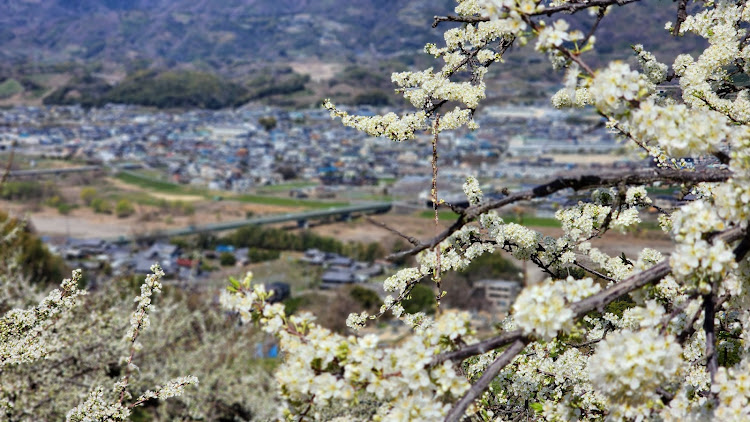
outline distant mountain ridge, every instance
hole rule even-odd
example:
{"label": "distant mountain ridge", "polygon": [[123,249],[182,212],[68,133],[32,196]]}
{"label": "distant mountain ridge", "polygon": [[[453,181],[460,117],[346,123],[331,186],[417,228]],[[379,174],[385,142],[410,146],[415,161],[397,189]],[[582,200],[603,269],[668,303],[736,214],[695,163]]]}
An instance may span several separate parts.
{"label": "distant mountain ridge", "polygon": [[[360,62],[364,59],[420,51],[427,42],[440,42],[443,28],[431,29],[433,15],[452,13],[456,1],[450,0],[0,0],[0,59],[7,63],[32,62],[94,61],[119,63],[145,61],[168,67],[184,63],[197,63],[205,69],[219,70],[259,61],[280,61],[315,57],[339,61]],[[675,19],[676,3],[665,1],[645,1],[614,13],[620,18],[606,18],[598,34],[602,42],[611,38],[653,40],[652,49],[670,48],[659,41],[667,37],[663,22]],[[592,21],[585,12],[571,17],[572,21]]]}
{"label": "distant mountain ridge", "polygon": [[[0,106],[19,103],[80,104],[96,105],[108,101],[134,101],[138,104],[192,105],[206,107],[224,107],[247,101],[263,101],[276,105],[295,107],[317,105],[323,97],[350,104],[402,104],[390,81],[390,72],[439,66],[442,62],[420,53],[427,42],[442,45],[443,32],[450,24],[431,29],[433,16],[453,13],[455,0],[0,0],[0,102]],[[646,0],[613,10],[598,27],[595,51],[583,57],[595,68],[611,60],[635,61],[630,45],[640,42],[660,60],[670,65],[677,53],[700,51],[705,42],[694,36],[674,38],[664,28],[664,23],[676,19],[677,3],[665,0]],[[548,60],[530,46],[516,46],[507,53],[505,64],[493,66],[490,91],[502,101],[534,101],[547,97],[561,81],[562,73],[550,70]],[[197,94],[200,100],[173,98],[172,92],[183,94],[193,91],[178,84],[210,80],[208,91]],[[587,32],[595,18],[586,12],[564,17],[573,27]],[[153,75],[155,80],[144,83],[143,75]],[[166,70],[179,73],[157,76]]]}
{"label": "distant mountain ridge", "polygon": [[118,62],[143,59],[168,65],[177,63],[204,62],[211,67],[221,67],[223,62],[265,60],[275,61],[290,57],[354,58],[359,55],[385,55],[421,49],[427,41],[434,42],[440,31],[429,31],[432,15],[451,12],[454,2],[447,0],[0,0],[0,58],[6,61],[42,61],[93,60]]}

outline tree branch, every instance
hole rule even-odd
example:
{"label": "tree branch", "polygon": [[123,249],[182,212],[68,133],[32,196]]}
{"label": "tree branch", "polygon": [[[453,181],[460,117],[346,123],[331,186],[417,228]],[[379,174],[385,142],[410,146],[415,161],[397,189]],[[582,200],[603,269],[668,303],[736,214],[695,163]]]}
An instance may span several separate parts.
{"label": "tree branch", "polygon": [[596,20],[588,32],[583,39],[580,44],[581,46],[585,46],[589,40],[594,34],[603,18],[604,18],[607,9],[602,7],[597,14]]}
{"label": "tree branch", "polygon": [[677,16],[675,24],[672,31],[672,36],[678,36],[682,23],[686,20],[687,16],[686,8],[687,4],[687,0],[679,0],[678,7]]}
{"label": "tree branch", "polygon": [[618,281],[611,277],[610,277],[595,270],[589,268],[583,265],[577,260],[573,262],[573,263],[580,268],[589,273],[604,280],[606,280],[615,283]]}
{"label": "tree branch", "polygon": [[543,15],[550,16],[555,13],[564,12],[571,14],[594,7],[606,7],[616,5],[621,6],[639,1],[641,0],[593,0],[589,1],[576,3],[565,3],[561,5],[553,7],[549,7],[537,12],[531,13],[530,16],[536,16]]}
{"label": "tree branch", "polygon": [[401,232],[394,228],[393,228],[382,222],[380,222],[366,215],[366,220],[372,224],[385,229],[401,237],[406,240],[410,243],[416,246],[420,246],[421,244],[419,240],[411,236],[405,234]]}
{"label": "tree branch", "polygon": [[456,362],[461,361],[469,357],[486,353],[511,343],[523,337],[523,331],[519,329],[512,331],[503,333],[497,336],[487,340],[467,346],[455,351],[445,353],[435,356],[428,366],[435,366],[445,361],[450,360]]}
{"label": "tree branch", "polygon": [[[555,13],[564,12],[571,14],[594,7],[605,7],[615,5],[621,6],[641,0],[593,0],[587,2],[567,3],[557,6],[544,8],[543,10],[534,12],[527,15],[528,17],[545,15],[550,16]],[[441,23],[446,22],[453,22],[473,24],[490,21],[490,18],[485,16],[469,16],[448,15],[444,16],[434,16],[432,27],[435,28]]]}
{"label": "tree branch", "polygon": [[489,17],[471,16],[461,16],[453,15],[439,16],[435,15],[433,19],[432,27],[435,28],[442,22],[456,22],[474,24],[489,21]]}
{"label": "tree branch", "polygon": [[[574,318],[580,317],[593,310],[602,309],[607,305],[627,293],[662,278],[671,272],[668,260],[664,261],[642,272],[632,276],[613,286],[596,294],[569,305],[574,313]],[[430,366],[434,366],[447,360],[460,361],[469,357],[485,353],[526,337],[520,329],[509,332],[505,332],[498,336],[463,348],[455,351],[438,355],[431,361]]]}
{"label": "tree branch", "polygon": [[715,296],[713,292],[703,295],[704,316],[703,327],[706,337],[706,348],[705,352],[706,358],[706,368],[710,375],[711,383],[712,385],[714,382],[716,373],[718,369],[718,355],[716,349],[716,336],[714,322],[716,311],[715,300]]}
{"label": "tree branch", "polygon": [[580,317],[591,311],[596,310],[603,311],[604,307],[618,298],[630,292],[646,285],[652,282],[663,278],[671,272],[671,268],[668,260],[663,260],[662,262],[646,270],[634,275],[611,287],[598,293],[573,304],[570,307],[573,311],[576,317]]}
{"label": "tree branch", "polygon": [[483,393],[501,370],[511,362],[516,355],[518,355],[530,341],[527,337],[517,339],[499,356],[496,359],[493,363],[489,365],[480,378],[464,395],[454,406],[445,418],[445,422],[456,422],[462,419],[467,409],[476,398]]}
{"label": "tree branch", "polygon": [[[435,356],[428,366],[434,366],[446,360],[460,361],[468,357],[485,353],[491,350],[511,344],[485,371],[478,381],[471,388],[454,406],[448,414],[445,421],[457,421],[461,419],[469,405],[485,390],[501,370],[511,362],[516,355],[522,351],[525,346],[533,340],[532,336],[526,335],[520,330],[515,330],[481,342],[450,352]],[[602,311],[604,307],[623,295],[653,282],[661,279],[671,272],[671,268],[667,259],[644,271],[634,275],[611,287],[587,298],[581,300],[570,305],[576,319],[594,310]],[[736,227],[716,234],[711,240],[721,240],[728,243],[750,236],[746,228]],[[740,260],[745,257],[736,255],[735,259]]]}
{"label": "tree branch", "polygon": [[633,170],[615,170],[593,174],[574,174],[559,177],[545,184],[540,185],[532,189],[515,193],[503,198],[472,206],[466,209],[451,226],[433,238],[409,250],[400,252],[390,255],[387,259],[396,259],[415,254],[423,250],[435,247],[439,243],[483,213],[522,201],[545,197],[564,189],[580,190],[619,184],[628,185],[641,185],[648,184],[658,181],[663,181],[684,183],[717,182],[725,181],[732,175],[731,171],[720,169],[709,169],[694,171],[670,169],[658,169],[649,168]]}
{"label": "tree branch", "polygon": [[750,250],[750,231],[742,239],[742,240],[735,248],[733,252],[738,262],[745,257]]}

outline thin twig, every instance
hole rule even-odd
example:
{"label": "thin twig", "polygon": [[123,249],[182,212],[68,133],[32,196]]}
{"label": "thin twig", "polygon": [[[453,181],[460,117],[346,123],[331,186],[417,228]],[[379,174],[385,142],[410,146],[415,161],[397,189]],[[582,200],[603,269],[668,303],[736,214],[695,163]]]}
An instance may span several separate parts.
{"label": "thin twig", "polygon": [[669,392],[661,387],[657,387],[656,389],[656,393],[662,398],[662,402],[666,405],[668,405],[670,401],[674,399],[674,394]]}
{"label": "thin twig", "polygon": [[617,280],[604,274],[592,269],[586,267],[576,260],[574,263],[577,266],[587,272],[598,277],[613,283],[617,283]]}
{"label": "thin twig", "polygon": [[421,242],[417,239],[411,236],[405,234],[401,232],[394,228],[393,228],[382,222],[377,221],[370,217],[366,215],[365,219],[370,223],[377,226],[382,228],[401,237],[409,242],[415,246],[420,246]]}
{"label": "thin twig", "polygon": [[579,45],[584,46],[588,43],[589,39],[593,36],[599,25],[606,13],[606,8],[601,6],[598,12],[596,20]]}
{"label": "thin twig", "polygon": [[[439,231],[439,216],[438,209],[439,203],[437,183],[438,173],[438,152],[439,128],[440,115],[437,114],[434,121],[433,128],[432,155],[432,198],[434,215],[435,231],[436,235]],[[437,310],[440,311],[441,287],[441,251],[439,245],[435,245],[433,249],[436,255],[436,265],[433,274],[433,280],[436,284],[436,293],[435,297]]]}
{"label": "thin twig", "polygon": [[589,346],[600,342],[605,339],[605,338],[610,329],[606,327],[603,333],[601,338],[589,340],[581,343],[574,344],[570,343],[566,344],[567,346],[576,348],[580,348]]}
{"label": "thin twig", "polygon": [[673,319],[679,314],[686,310],[689,305],[697,298],[697,293],[692,293],[680,306],[676,306],[669,315],[663,318],[661,323],[662,327],[660,331],[661,335],[666,334],[668,326],[669,326],[669,322]]}

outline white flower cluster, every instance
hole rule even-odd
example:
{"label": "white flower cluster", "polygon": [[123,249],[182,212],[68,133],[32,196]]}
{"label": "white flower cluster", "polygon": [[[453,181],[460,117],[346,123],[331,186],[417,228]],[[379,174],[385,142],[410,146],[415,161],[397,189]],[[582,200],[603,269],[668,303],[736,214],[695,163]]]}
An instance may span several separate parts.
{"label": "white flower cluster", "polygon": [[640,65],[645,75],[652,84],[660,84],[666,80],[668,71],[668,66],[657,61],[653,54],[645,50],[642,44],[637,44],[632,47],[636,54]]}
{"label": "white flower cluster", "polygon": [[653,90],[653,85],[644,77],[636,71],[630,69],[629,65],[619,62],[612,62],[606,69],[598,71],[590,85],[589,90],[596,107],[606,115],[620,117],[629,109],[630,102],[641,99]]}
{"label": "white flower cluster", "polygon": [[[603,397],[594,390],[588,379],[587,367],[589,356],[575,348],[566,348],[565,344],[556,340],[533,343],[495,378],[490,389],[490,396],[486,400],[500,407],[502,413],[514,409],[519,409],[519,404],[524,403],[532,396],[538,405],[535,409],[548,420],[554,421],[561,420],[566,421],[597,420],[605,403]],[[479,374],[492,362],[493,354],[486,354],[479,357],[469,365],[468,374],[473,377]],[[492,413],[487,410],[479,413],[487,419]],[[491,420],[504,420],[501,412],[499,417]]]}
{"label": "white flower cluster", "polygon": [[541,234],[516,223],[508,223],[491,229],[496,233],[495,238],[498,244],[509,244],[511,248],[511,252],[514,257],[527,260],[537,252],[538,245],[542,238]]}
{"label": "white flower cluster", "polygon": [[697,60],[687,55],[677,56],[673,68],[679,77],[684,101],[697,108],[717,110],[742,122],[747,122],[750,117],[750,105],[745,94],[740,93],[734,99],[721,97],[716,91],[719,86],[718,81],[728,78],[727,66],[732,65],[739,57],[746,61],[750,54],[750,50],[744,40],[746,33],[745,25],[748,20],[747,8],[741,3],[720,0],[712,3],[714,7],[710,7],[686,19],[680,27],[680,33],[692,32],[708,40],[709,47],[705,49]]}
{"label": "white flower cluster", "polygon": [[194,376],[186,376],[182,377],[179,377],[169,381],[165,386],[157,386],[155,390],[148,390],[136,399],[136,403],[143,403],[152,399],[160,399],[162,400],[174,397],[182,396],[186,387],[190,385],[198,385],[198,379]]}
{"label": "white flower cluster", "polygon": [[551,104],[556,108],[576,107],[581,108],[587,105],[593,104],[592,97],[587,87],[582,87],[580,88],[575,88],[572,92],[573,95],[571,97],[571,90],[567,88],[563,88],[557,91],[551,98]]}
{"label": "white flower cluster", "polygon": [[[361,328],[364,328],[369,317],[368,312],[364,311],[359,314],[353,313],[348,315],[346,322],[346,326],[354,330],[357,330]],[[393,306],[392,302],[387,305],[383,305],[387,308],[391,308],[389,307]],[[401,306],[399,309],[400,310],[404,309]],[[399,314],[400,317],[400,311]]]}
{"label": "white flower cluster", "polygon": [[705,200],[696,200],[683,207],[672,215],[673,232],[676,240],[680,242],[670,260],[670,264],[676,277],[681,281],[696,285],[703,291],[710,291],[712,282],[724,279],[729,271],[737,268],[732,248],[723,242],[718,240],[710,244],[703,238],[705,234],[722,230],[726,227],[725,223],[719,216],[716,208],[710,206]]}
{"label": "white flower cluster", "polygon": [[344,111],[337,109],[328,99],[324,103],[324,107],[330,111],[332,118],[341,118],[343,125],[351,127],[360,130],[372,136],[378,137],[385,136],[395,141],[403,141],[415,138],[416,132],[428,129],[426,122],[427,114],[422,111],[404,115],[400,117],[393,113],[389,113],[382,116],[353,116]]}
{"label": "white flower cluster", "polygon": [[654,390],[672,380],[677,374],[681,364],[681,347],[671,335],[661,335],[657,329],[650,328],[637,331],[624,330],[611,334],[597,346],[596,351],[590,360],[588,368],[592,383],[600,394],[604,395],[610,402],[610,417],[617,420],[642,419],[654,407],[660,406],[661,400]]}
{"label": "white flower cluster", "polygon": [[159,293],[162,288],[160,281],[165,274],[158,264],[154,264],[151,268],[152,273],[147,276],[140,289],[141,293],[135,299],[137,306],[130,319],[130,327],[125,336],[126,341],[134,342],[138,336],[139,332],[149,327],[150,323],[149,314],[151,310],[151,298],[154,293]]}
{"label": "white flower cluster", "polygon": [[[424,50],[429,54],[443,58],[445,64],[439,72],[434,72],[432,68],[417,72],[398,72],[392,74],[392,82],[398,86],[398,90],[419,112],[401,116],[391,113],[381,116],[352,116],[338,109],[327,99],[323,106],[330,111],[333,118],[341,118],[344,125],[356,128],[374,136],[386,136],[393,140],[402,141],[414,138],[416,132],[427,129],[430,125],[426,122],[434,105],[446,101],[456,101],[463,105],[440,116],[438,131],[453,129],[466,125],[471,129],[478,128],[472,117],[473,111],[485,96],[485,85],[483,79],[487,71],[487,65],[501,60],[501,53],[490,48],[490,44],[500,38],[519,36],[528,26],[521,17],[521,13],[531,13],[544,7],[530,0],[495,2],[469,0],[460,2],[456,9],[458,15],[470,16],[486,12],[499,18],[492,20],[450,29],[445,32],[445,47],[439,48],[433,44],[428,44]],[[575,31],[569,34],[562,29],[566,24],[561,20],[546,37],[551,40],[557,36],[572,40],[583,35]],[[454,81],[450,78],[458,72],[469,68],[471,62],[472,79],[468,81]]]}
{"label": "white flower cluster", "polygon": [[50,331],[60,316],[69,311],[79,303],[80,297],[87,293],[77,288],[82,276],[81,270],[74,270],[71,278],[63,281],[60,289],[52,290],[36,307],[29,309],[13,309],[5,313],[0,320],[0,368],[7,365],[33,362],[47,355],[51,346],[49,337]]}
{"label": "white flower cluster", "polygon": [[550,279],[542,283],[527,287],[521,292],[512,307],[514,320],[526,333],[534,335],[542,339],[550,339],[556,337],[560,331],[569,331],[572,327],[574,314],[567,305],[571,302],[576,301],[594,294],[600,290],[600,286],[594,283],[591,278],[576,280],[570,277],[564,281],[554,281]]}
{"label": "white flower cluster", "polygon": [[463,185],[463,190],[468,199],[470,205],[477,205],[482,201],[483,195],[478,182],[475,177],[468,177]]}
{"label": "white flower cluster", "polygon": [[639,270],[645,270],[659,263],[663,260],[663,255],[659,251],[649,248],[642,249],[636,262],[634,267]]}
{"label": "white flower cluster", "polygon": [[[733,159],[732,163],[736,176],[726,182],[715,188],[714,200],[720,217],[728,221],[732,221],[741,226],[746,226],[750,220],[750,175],[748,175],[748,169],[750,169],[750,161],[743,157],[739,157],[739,153],[734,155],[739,159]],[[744,150],[750,152],[750,148]]]}
{"label": "white flower cluster", "polygon": [[384,282],[384,288],[386,292],[396,292],[401,293],[405,291],[408,286],[425,276],[420,270],[419,268],[406,268],[400,270],[393,275],[388,277]]}
{"label": "white flower cluster", "polygon": [[711,386],[711,391],[718,394],[719,401],[719,405],[715,412],[714,417],[718,420],[730,422],[740,422],[750,419],[750,376],[748,375],[750,371],[750,363],[743,361],[733,368],[719,368],[716,376],[715,383]]}
{"label": "white flower cluster", "polygon": [[528,14],[541,11],[545,8],[541,3],[539,3],[532,0],[477,0],[484,13],[492,19],[505,18],[509,15]]}
{"label": "white flower cluster", "polygon": [[633,265],[629,263],[620,256],[610,256],[597,248],[591,247],[590,242],[584,242],[579,245],[579,250],[583,253],[587,254],[590,260],[598,265],[603,273],[614,280],[619,281],[623,280],[632,274]]}
{"label": "white flower cluster", "polygon": [[479,232],[477,228],[473,226],[466,226],[457,231],[439,245],[440,251],[434,250],[427,250],[417,255],[417,261],[420,266],[420,272],[423,276],[430,274],[437,275],[438,268],[441,273],[453,270],[461,270],[470,264],[472,260],[486,253],[495,251],[495,247],[490,243],[479,241]]}
{"label": "white flower cluster", "polygon": [[728,271],[737,268],[732,249],[723,242],[717,241],[710,244],[703,239],[692,243],[678,245],[670,260],[674,275],[682,281],[696,283],[703,293],[711,290],[711,282],[722,280],[726,277]]}
{"label": "white flower cluster", "polygon": [[577,206],[558,210],[555,214],[555,218],[559,220],[565,233],[562,239],[571,244],[587,240],[601,231],[607,229],[606,225],[623,231],[628,228],[636,225],[641,222],[637,207],[646,205],[650,202],[643,187],[630,188],[626,194],[624,204],[619,204],[618,209],[613,209],[614,199],[617,195],[614,190],[596,190],[592,192],[593,203],[579,202]]}
{"label": "white flower cluster", "polygon": [[627,309],[623,312],[623,316],[617,323],[618,327],[623,328],[633,329],[654,327],[659,328],[658,325],[661,323],[665,313],[664,307],[655,300],[650,300],[646,302],[646,306],[637,306]]}
{"label": "white flower cluster", "polygon": [[664,106],[657,105],[651,100],[641,102],[639,108],[633,112],[631,121],[632,125],[632,134],[644,142],[656,143],[670,155],[677,156],[697,156],[718,150],[722,144],[726,142],[732,131],[727,125],[727,119],[719,113],[709,110],[698,110],[689,108],[682,104],[668,104]]}
{"label": "white flower cluster", "polygon": [[277,315],[283,322],[280,326],[267,317],[269,304],[249,290],[223,296],[222,302],[232,310],[264,316],[259,319],[264,331],[277,335],[281,349],[288,354],[274,375],[282,387],[281,393],[288,407],[287,412],[301,411],[305,407],[311,406],[313,414],[335,401],[351,404],[366,396],[377,398],[380,404],[379,415],[382,420],[430,421],[443,418],[450,407],[444,400],[460,396],[470,385],[449,360],[431,367],[430,363],[435,355],[462,342],[473,342],[469,322],[471,318],[468,313],[446,312],[436,320],[393,348],[384,348],[377,336],[370,334],[360,337],[344,337],[316,325],[307,315],[286,317],[283,312]]}
{"label": "white flower cluster", "polygon": [[[527,228],[514,223],[504,224],[502,219],[494,213],[485,214],[480,219],[481,225],[495,241],[517,258],[525,260],[532,259],[544,266],[549,270],[563,270],[577,261],[576,252],[587,255],[589,259],[601,267],[604,273],[615,280],[622,280],[632,273],[633,265],[618,257],[610,257],[585,241],[597,235],[610,215],[610,227],[624,229],[640,222],[636,206],[624,204],[619,211],[612,212],[610,205],[602,205],[612,203],[616,194],[615,190],[597,190],[592,193],[593,204],[580,202],[576,207],[557,211],[556,216],[562,222],[564,233],[560,238],[544,237],[540,234]],[[636,188],[630,195],[640,198],[643,192]],[[643,262],[643,268],[654,264]],[[643,204],[648,202],[647,196],[642,198]]]}
{"label": "white flower cluster", "polygon": [[[381,312],[390,309],[396,317],[400,317],[404,309],[399,305],[411,287],[424,278],[431,275],[436,276],[449,271],[464,269],[472,260],[481,255],[496,250],[492,243],[479,241],[479,229],[474,226],[468,225],[455,232],[437,246],[436,250],[426,250],[417,255],[418,268],[403,268],[384,281],[384,291],[389,292],[395,292],[399,297],[386,296]],[[350,316],[351,327],[360,326],[363,315]]]}
{"label": "white flower cluster", "polygon": [[85,401],[69,411],[66,417],[66,422],[86,422],[109,421],[114,422],[128,420],[131,413],[130,409],[120,403],[107,395],[101,387],[90,392]]}
{"label": "white flower cluster", "polygon": [[568,32],[570,26],[564,19],[559,19],[551,26],[544,25],[544,22],[540,22],[541,30],[539,31],[537,43],[535,47],[538,51],[546,51],[562,45],[566,41],[577,41],[583,38],[583,32],[575,30]]}
{"label": "white flower cluster", "polygon": [[564,231],[570,239],[575,241],[587,239],[597,230],[603,228],[603,224],[611,211],[611,207],[597,204],[579,202],[578,206],[556,211],[555,218],[561,222]]}
{"label": "white flower cluster", "polygon": [[124,403],[124,399],[133,398],[127,390],[133,370],[138,369],[132,361],[136,351],[141,347],[136,341],[139,336],[150,324],[149,315],[152,310],[151,298],[154,293],[158,293],[162,288],[160,280],[165,274],[157,263],[151,267],[152,274],[148,275],[141,287],[140,295],[135,298],[137,306],[130,319],[130,326],[125,336],[126,342],[130,343],[130,356],[122,359],[126,371],[124,376],[114,383],[111,391],[107,392],[101,387],[97,387],[90,391],[86,399],[66,414],[67,421],[91,422],[96,421],[127,421],[133,408],[142,404],[151,399],[165,399],[182,395],[186,386],[198,384],[198,379],[193,376],[180,377],[172,380],[162,387],[147,391],[131,404]]}
{"label": "white flower cluster", "polygon": [[485,98],[485,87],[483,83],[475,84],[468,82],[452,82],[441,73],[435,74],[431,68],[420,72],[407,72],[393,73],[391,79],[393,83],[403,89],[404,97],[411,102],[414,107],[418,109],[432,106],[432,104],[443,100],[461,102],[469,109],[475,109],[481,100]]}
{"label": "white flower cluster", "polygon": [[470,109],[462,109],[456,106],[453,110],[448,112],[440,116],[437,128],[437,132],[455,129],[465,125],[472,130],[479,128],[472,119],[472,115],[473,111]]}
{"label": "white flower cluster", "polygon": [[645,187],[641,186],[636,187],[631,187],[627,189],[625,201],[628,205],[637,206],[646,206],[651,204],[652,202],[650,198],[648,198],[648,194]]}
{"label": "white flower cluster", "polygon": [[707,201],[701,200],[696,200],[685,205],[672,214],[671,218],[673,235],[678,242],[690,243],[698,241],[707,233],[724,230],[727,226],[719,216],[715,207],[712,207]]}

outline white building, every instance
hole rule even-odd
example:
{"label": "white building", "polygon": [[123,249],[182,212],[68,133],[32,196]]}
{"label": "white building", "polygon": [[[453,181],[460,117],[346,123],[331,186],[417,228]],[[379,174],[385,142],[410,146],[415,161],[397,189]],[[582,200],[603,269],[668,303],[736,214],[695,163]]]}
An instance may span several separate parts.
{"label": "white building", "polygon": [[500,313],[507,314],[519,293],[522,288],[521,283],[516,281],[487,279],[478,281],[474,284],[475,288],[484,289],[485,298],[491,305],[495,313]]}

